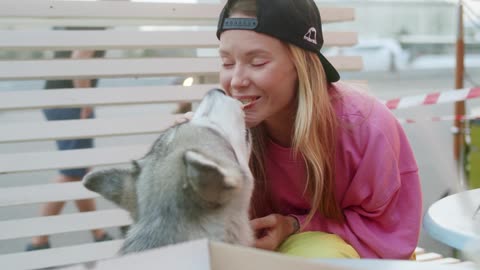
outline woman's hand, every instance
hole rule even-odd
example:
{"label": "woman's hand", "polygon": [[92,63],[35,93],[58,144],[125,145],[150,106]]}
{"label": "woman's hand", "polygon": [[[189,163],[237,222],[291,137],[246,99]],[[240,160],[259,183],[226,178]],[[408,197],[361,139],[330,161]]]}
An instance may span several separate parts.
{"label": "woman's hand", "polygon": [[277,249],[284,240],[289,236],[297,231],[299,227],[297,219],[291,216],[285,216],[278,214],[272,214],[264,217],[251,220],[250,224],[256,235],[256,240],[254,246],[257,248],[273,251]]}

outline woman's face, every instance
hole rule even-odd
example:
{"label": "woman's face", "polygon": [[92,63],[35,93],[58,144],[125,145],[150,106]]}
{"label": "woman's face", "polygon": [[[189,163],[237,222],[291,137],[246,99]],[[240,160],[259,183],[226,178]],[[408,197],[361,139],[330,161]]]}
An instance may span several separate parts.
{"label": "woman's face", "polygon": [[229,30],[221,33],[219,51],[223,63],[220,73],[220,85],[226,90],[228,94],[244,103],[245,118],[247,127],[251,128],[265,121],[267,125],[276,125],[284,123],[286,119],[292,119],[296,110],[297,73],[289,54],[288,47],[280,41],[272,37],[248,30]]}

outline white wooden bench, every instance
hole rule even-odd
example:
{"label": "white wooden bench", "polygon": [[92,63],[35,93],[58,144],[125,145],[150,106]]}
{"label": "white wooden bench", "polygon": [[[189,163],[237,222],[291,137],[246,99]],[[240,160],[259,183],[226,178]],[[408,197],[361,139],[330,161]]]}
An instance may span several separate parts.
{"label": "white wooden bench", "polygon": [[[32,89],[25,91],[0,91],[0,113],[55,108],[86,106],[107,107],[113,111],[126,105],[169,104],[198,101],[206,91],[217,85],[216,74],[220,66],[219,57],[200,57],[204,52],[197,50],[209,48],[214,52],[218,42],[214,33],[221,4],[185,4],[114,2],[45,1],[41,0],[22,1],[21,5],[15,0],[0,1],[0,25],[11,29],[0,30],[0,50],[23,51],[43,51],[85,49],[98,49],[107,50],[107,56],[101,59],[75,60],[0,60],[0,80],[9,81],[86,78],[130,78],[174,76],[195,78],[195,83],[189,87],[178,85],[130,86],[101,87],[81,90],[75,89],[50,90]],[[20,145],[41,141],[49,141],[72,138],[94,138],[146,134],[155,134],[173,123],[174,115],[147,113],[127,117],[99,118],[90,120],[2,122],[0,126],[0,143]],[[121,143],[84,150],[63,151],[30,149],[19,152],[0,153],[0,173],[5,177],[21,173],[70,168],[124,164],[144,154],[152,141],[148,139],[133,143]],[[84,213],[63,214],[58,216],[5,219],[0,222],[0,242],[20,238],[27,238],[37,235],[66,233],[101,228],[117,227],[130,224],[131,220],[125,211],[118,209],[110,209]],[[0,254],[0,265],[2,269],[27,269],[74,264],[112,257],[121,245],[122,239],[106,242],[57,247],[46,250],[27,252],[17,250],[7,254]],[[99,198],[97,194],[87,191],[80,183],[50,184],[26,186],[18,182],[18,186],[0,188],[0,207],[11,207],[55,201],[68,201],[90,198]],[[124,57],[118,58],[110,57],[110,52],[119,50],[174,49],[189,49],[195,53],[189,57]],[[325,32],[326,46],[352,46],[358,41],[355,32]],[[354,11],[350,8],[325,8],[320,11],[325,22],[349,21],[354,19]],[[331,62],[341,71],[361,69],[361,59],[357,57],[334,57]],[[108,26],[108,31],[51,31],[50,26]],[[142,31],[146,25],[159,26],[155,31]]]}
{"label": "white wooden bench", "polygon": [[[0,91],[0,145],[13,144],[23,151],[0,152],[0,174],[2,178],[21,173],[69,168],[90,167],[124,164],[144,154],[152,141],[148,139],[126,144],[121,140],[115,144],[91,149],[66,151],[44,150],[22,145],[34,142],[74,138],[86,138],[115,137],[127,135],[155,134],[173,123],[174,115],[167,113],[162,114],[142,113],[133,116],[49,122],[45,121],[4,121],[1,114],[7,112],[38,110],[45,108],[62,108],[89,105],[97,107],[119,108],[124,105],[141,105],[143,109],[149,104],[169,104],[198,101],[206,91],[217,85],[216,74],[220,66],[219,57],[202,57],[205,53],[201,49],[209,48],[214,52],[218,42],[214,33],[221,4],[184,4],[148,3],[113,1],[93,2],[30,0],[25,1],[1,0],[0,5],[0,26],[7,30],[0,30],[0,51],[42,51],[88,49],[99,49],[108,51],[106,58],[79,60],[16,60],[0,60],[0,80],[5,81],[87,78],[130,78],[174,76],[195,78],[193,86],[171,85],[102,87],[87,89],[68,89],[44,91],[40,88],[18,91]],[[45,217],[36,216],[18,219],[1,218],[0,223],[0,245],[7,240],[32,237],[36,235],[55,234],[123,226],[132,222],[125,210],[109,209],[85,213],[76,213]],[[31,252],[15,251],[0,255],[0,269],[30,269],[84,263],[114,256],[123,240],[65,246]],[[83,188],[80,183],[30,185],[26,186],[19,182],[17,186],[4,187],[0,184],[0,207],[12,207],[56,201],[67,201],[100,197]],[[194,57],[109,57],[109,52],[117,50],[176,49],[180,48],[191,49]],[[354,20],[354,9],[340,7],[336,8],[321,8],[322,19],[326,23]],[[351,46],[357,42],[356,32],[326,32],[325,34],[326,46]],[[360,70],[362,66],[360,57],[350,56],[330,57],[331,62],[342,72]],[[108,31],[51,31],[50,26],[108,26]],[[142,31],[142,26],[159,26],[155,31]]]}

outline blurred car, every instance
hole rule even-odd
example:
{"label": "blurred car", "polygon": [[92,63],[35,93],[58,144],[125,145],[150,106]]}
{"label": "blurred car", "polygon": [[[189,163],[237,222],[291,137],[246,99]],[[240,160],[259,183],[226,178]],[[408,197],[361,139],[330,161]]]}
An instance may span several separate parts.
{"label": "blurred car", "polygon": [[389,71],[393,72],[399,70],[405,69],[407,67],[409,59],[409,53],[400,46],[399,42],[393,39],[361,39],[357,45],[350,47],[332,47],[325,50],[324,54],[327,56],[336,56],[340,55],[351,56],[362,56],[364,65],[363,71]]}

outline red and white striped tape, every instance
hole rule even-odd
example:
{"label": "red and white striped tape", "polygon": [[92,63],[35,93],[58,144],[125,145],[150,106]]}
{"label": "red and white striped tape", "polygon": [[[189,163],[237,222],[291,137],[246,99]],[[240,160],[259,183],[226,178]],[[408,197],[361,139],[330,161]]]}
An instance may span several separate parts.
{"label": "red and white striped tape", "polygon": [[473,88],[466,88],[426,94],[422,95],[406,97],[399,98],[388,100],[383,102],[388,108],[392,110],[424,105],[430,105],[444,103],[462,101],[476,98],[480,97],[480,87],[475,87]]}
{"label": "red and white striped tape", "polygon": [[450,116],[442,116],[426,118],[420,118],[416,119],[408,118],[397,118],[400,123],[402,124],[406,124],[424,122],[426,121],[431,122],[449,121],[458,120],[462,121],[465,120],[469,120],[480,119],[480,115],[456,115],[458,116],[452,115],[448,115]]}

